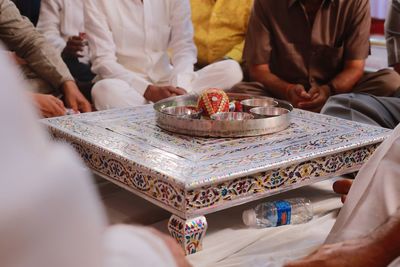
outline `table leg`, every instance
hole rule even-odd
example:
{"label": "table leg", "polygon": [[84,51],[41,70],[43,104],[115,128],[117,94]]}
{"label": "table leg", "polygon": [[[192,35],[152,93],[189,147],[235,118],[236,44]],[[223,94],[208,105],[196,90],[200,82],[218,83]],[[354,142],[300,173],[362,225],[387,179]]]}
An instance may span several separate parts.
{"label": "table leg", "polygon": [[191,219],[183,219],[175,215],[172,215],[169,221],[168,225],[168,229],[172,237],[174,237],[182,247],[184,250],[186,255],[193,254],[201,250],[202,250],[202,242],[206,232],[208,225],[205,217],[201,216]]}

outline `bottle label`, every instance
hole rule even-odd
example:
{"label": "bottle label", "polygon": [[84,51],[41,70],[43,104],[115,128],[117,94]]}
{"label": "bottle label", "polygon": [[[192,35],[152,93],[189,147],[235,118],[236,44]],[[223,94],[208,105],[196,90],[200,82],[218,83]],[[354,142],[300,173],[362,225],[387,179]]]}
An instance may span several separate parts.
{"label": "bottle label", "polygon": [[285,201],[275,201],[274,204],[276,208],[277,212],[277,226],[286,225],[291,223],[291,206],[289,202]]}

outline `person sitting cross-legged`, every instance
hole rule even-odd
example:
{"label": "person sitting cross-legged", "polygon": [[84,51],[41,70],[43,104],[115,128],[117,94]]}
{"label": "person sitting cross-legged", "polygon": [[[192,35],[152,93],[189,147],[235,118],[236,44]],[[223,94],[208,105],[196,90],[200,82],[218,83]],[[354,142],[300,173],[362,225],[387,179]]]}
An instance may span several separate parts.
{"label": "person sitting cross-legged", "polygon": [[234,91],[263,94],[290,101],[296,107],[312,111],[319,112],[330,96],[340,94],[352,92],[361,92],[381,96],[391,96],[400,88],[400,77],[394,71],[387,69],[374,73],[364,74],[365,59],[369,56],[369,34],[371,22],[369,0],[330,1],[320,0],[256,0],[250,20],[245,44],[244,59],[248,66],[251,79],[255,83],[247,84],[240,84],[234,88]]}
{"label": "person sitting cross-legged", "polygon": [[84,26],[84,13],[82,0],[42,0],[41,4],[39,20],[37,26],[38,31],[44,35],[50,44],[55,47],[62,57],[76,81],[82,93],[90,100],[90,92],[95,75],[92,73],[89,55],[88,43],[86,37]]}
{"label": "person sitting cross-legged", "polygon": [[[400,123],[400,88],[392,97],[382,96],[376,96],[369,94],[351,93],[334,96],[329,99],[321,112],[327,115],[332,115],[346,119],[369,124],[393,129]],[[388,62],[389,66],[393,67],[396,72],[400,73],[400,1],[391,1],[389,8],[388,16],[385,23],[386,41],[388,56]]]}
{"label": "person sitting cross-legged", "polygon": [[157,101],[172,96],[184,94],[188,92],[197,93],[210,87],[229,89],[235,84],[242,80],[242,72],[240,66],[236,61],[230,60],[221,61],[210,65],[196,72],[193,70],[197,55],[194,43],[189,0],[123,0],[119,1],[99,0],[85,0],[85,27],[92,56],[93,71],[97,74],[97,81],[92,90],[92,96],[95,106],[98,110],[139,105]]}

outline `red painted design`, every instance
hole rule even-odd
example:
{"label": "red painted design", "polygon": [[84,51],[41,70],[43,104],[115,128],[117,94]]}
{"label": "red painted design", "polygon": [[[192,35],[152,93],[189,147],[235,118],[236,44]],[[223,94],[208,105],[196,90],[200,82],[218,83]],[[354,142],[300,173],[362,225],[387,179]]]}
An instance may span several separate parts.
{"label": "red painted design", "polygon": [[206,116],[210,116],[213,114],[220,112],[228,112],[229,110],[229,98],[225,92],[223,90],[214,88],[210,88],[210,89],[205,90],[201,95],[198,101],[198,108],[203,110],[203,114]]}

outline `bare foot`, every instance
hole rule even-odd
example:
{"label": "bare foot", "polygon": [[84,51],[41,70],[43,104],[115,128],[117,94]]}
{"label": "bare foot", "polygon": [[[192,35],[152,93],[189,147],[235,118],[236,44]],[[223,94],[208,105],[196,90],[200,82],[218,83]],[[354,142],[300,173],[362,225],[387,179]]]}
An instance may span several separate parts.
{"label": "bare foot", "polygon": [[352,180],[346,179],[336,181],[333,185],[333,189],[335,193],[340,194],[342,195],[341,199],[343,203],[345,202],[347,195],[348,194],[350,189],[353,182]]}

